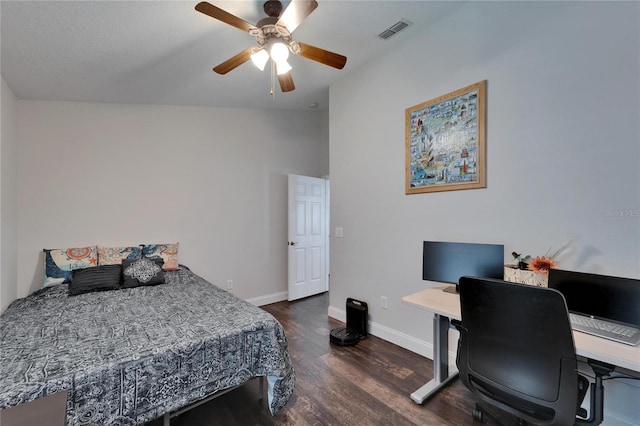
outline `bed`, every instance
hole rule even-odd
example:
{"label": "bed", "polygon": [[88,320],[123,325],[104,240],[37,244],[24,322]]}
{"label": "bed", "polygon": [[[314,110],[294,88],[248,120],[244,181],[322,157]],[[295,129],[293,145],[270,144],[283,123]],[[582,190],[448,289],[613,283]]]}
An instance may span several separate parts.
{"label": "bed", "polygon": [[24,298],[14,301],[0,318],[0,409],[10,407],[64,390],[68,391],[67,425],[139,425],[157,418],[173,412],[209,396],[244,383],[255,377],[266,377],[269,409],[273,415],[284,406],[293,392],[295,376],[288,351],[286,337],[280,323],[267,312],[211,284],[185,267],[165,273],[165,284],[94,292],[73,296],[68,296],[68,284],[61,284],[41,289]]}

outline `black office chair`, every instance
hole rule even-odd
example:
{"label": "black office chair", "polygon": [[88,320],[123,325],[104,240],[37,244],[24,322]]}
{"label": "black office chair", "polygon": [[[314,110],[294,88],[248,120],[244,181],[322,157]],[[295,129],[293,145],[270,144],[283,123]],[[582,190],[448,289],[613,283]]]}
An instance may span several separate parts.
{"label": "black office chair", "polygon": [[462,321],[454,321],[454,325],[460,332],[456,362],[461,380],[479,400],[473,413],[474,419],[482,422],[488,417],[499,423],[500,416],[491,410],[496,408],[513,415],[519,420],[519,424],[545,425],[596,425],[601,423],[603,418],[603,397],[602,376],[611,371],[612,366],[591,365],[596,374],[596,384],[592,387],[589,419],[584,419],[588,413],[580,407],[589,386],[589,379],[577,373],[577,362],[573,338],[564,297],[556,290],[507,282],[499,280],[468,277],[463,277],[459,280]]}

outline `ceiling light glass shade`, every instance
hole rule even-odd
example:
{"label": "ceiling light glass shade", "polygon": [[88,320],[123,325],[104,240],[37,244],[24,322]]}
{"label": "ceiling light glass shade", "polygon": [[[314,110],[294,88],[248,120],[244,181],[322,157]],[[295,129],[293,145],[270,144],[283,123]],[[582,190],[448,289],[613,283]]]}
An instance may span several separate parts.
{"label": "ceiling light glass shade", "polygon": [[292,68],[285,59],[282,61],[276,63],[277,74],[280,75],[284,74],[291,70]]}
{"label": "ceiling light glass shade", "polygon": [[261,70],[261,71],[264,70],[266,64],[269,59],[269,54],[263,49],[261,49],[256,52],[255,52],[250,55],[251,59],[255,66]]}
{"label": "ceiling light glass shade", "polygon": [[270,52],[271,59],[278,64],[282,62],[287,60],[289,56],[289,51],[288,47],[284,44],[279,42],[275,42],[271,47]]}

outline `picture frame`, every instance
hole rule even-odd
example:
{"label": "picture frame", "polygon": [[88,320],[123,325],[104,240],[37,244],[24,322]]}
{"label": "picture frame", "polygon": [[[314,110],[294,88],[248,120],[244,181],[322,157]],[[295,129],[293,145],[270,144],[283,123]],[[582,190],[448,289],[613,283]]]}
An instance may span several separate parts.
{"label": "picture frame", "polygon": [[405,193],[408,194],[486,188],[486,92],[487,80],[483,80],[439,97],[405,109]]}

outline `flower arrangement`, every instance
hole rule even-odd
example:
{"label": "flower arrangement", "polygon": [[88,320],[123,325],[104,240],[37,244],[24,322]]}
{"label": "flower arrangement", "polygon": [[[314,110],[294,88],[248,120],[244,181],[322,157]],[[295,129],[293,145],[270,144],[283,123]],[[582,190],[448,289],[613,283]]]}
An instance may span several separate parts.
{"label": "flower arrangement", "polygon": [[528,269],[535,272],[546,274],[548,274],[549,269],[555,268],[558,265],[553,256],[537,256],[531,260],[528,264]]}
{"label": "flower arrangement", "polygon": [[524,256],[514,251],[512,255],[518,265],[518,269],[525,270],[529,270],[537,273],[548,274],[549,269],[556,268],[558,265],[556,259],[567,247],[571,243],[568,242],[550,255],[551,247],[545,255],[533,257],[529,255]]}

